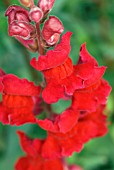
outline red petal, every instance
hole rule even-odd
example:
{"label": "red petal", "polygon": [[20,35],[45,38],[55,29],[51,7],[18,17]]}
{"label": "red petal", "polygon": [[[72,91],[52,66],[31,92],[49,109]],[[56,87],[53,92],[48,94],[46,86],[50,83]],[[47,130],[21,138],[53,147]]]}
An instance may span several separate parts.
{"label": "red petal", "polygon": [[65,50],[63,48],[61,51],[57,51],[51,50],[47,52],[45,56],[39,56],[37,61],[36,58],[34,58],[31,60],[31,64],[35,69],[40,71],[45,70],[56,67],[64,63],[68,56]]}
{"label": "red petal", "polygon": [[4,124],[9,124],[8,114],[9,114],[8,110],[2,105],[2,102],[0,102],[0,122],[2,122]]}
{"label": "red petal", "polygon": [[24,132],[20,131],[17,131],[18,136],[19,134],[20,141],[22,148],[27,154],[28,155],[33,156],[31,157],[36,157],[39,153],[41,149],[41,147],[42,141],[38,139],[33,139],[35,140],[30,139],[26,136]]}
{"label": "red petal", "polygon": [[76,123],[79,117],[79,112],[75,112],[73,109],[69,108],[67,109],[62,113],[61,114],[61,115],[56,116],[55,120],[53,121],[47,119],[43,120],[36,120],[39,126],[40,126],[44,129],[48,131],[55,132],[59,132],[66,133],[66,132],[71,130],[71,129]]}
{"label": "red petal", "polygon": [[58,51],[62,51],[64,49],[66,52],[68,56],[69,54],[71,49],[70,42],[70,38],[72,34],[72,32],[66,32],[62,37],[60,43],[56,45],[55,50]]}
{"label": "red petal", "polygon": [[[47,140],[45,144],[44,145],[45,154],[43,156],[48,158],[55,157],[71,156],[74,151],[79,152],[82,150],[84,144],[90,140],[91,139],[96,137],[105,135],[107,133],[106,120],[106,116],[104,116],[102,112],[104,108],[103,107],[99,107],[97,111],[90,114],[86,114],[88,115],[80,119],[76,125],[68,132],[64,134],[65,133],[53,133],[49,132]],[[50,150],[48,148],[49,146]]]}
{"label": "red petal", "polygon": [[4,92],[8,94],[18,95],[27,96],[39,96],[40,91],[40,87],[38,86],[36,86],[32,83],[34,82],[30,82],[26,79],[20,79],[16,76],[11,74],[7,74],[9,75],[4,76],[2,82],[4,86]]}
{"label": "red petal", "polygon": [[34,105],[33,101],[31,97],[21,96],[16,96],[4,95],[3,98],[3,103],[2,101],[0,108],[1,106],[0,115],[0,120],[3,124],[18,125],[16,126],[21,125],[25,123],[35,123],[35,119],[34,114],[32,110],[33,110]]}
{"label": "red petal", "polygon": [[65,63],[61,65],[56,67],[57,68],[48,69],[50,70],[43,71],[43,73],[47,81],[50,81],[50,79],[53,79],[59,82],[60,80],[65,78],[69,76],[73,72],[73,68],[72,61],[68,56],[68,58],[65,62]]}
{"label": "red petal", "polygon": [[42,150],[42,157],[47,158],[51,158],[52,159],[61,157],[61,148],[58,144],[56,140],[57,139],[50,136],[48,136],[48,137],[43,145]]}
{"label": "red petal", "polygon": [[104,80],[103,80],[96,82],[96,85],[93,85],[87,88],[80,90],[76,90],[74,94],[73,102],[72,106],[76,109],[78,110],[92,112],[96,111],[97,107],[102,104],[105,105],[107,100],[107,98],[111,90],[111,88],[108,83]]}
{"label": "red petal", "polygon": [[86,87],[92,84],[97,83],[95,82],[102,78],[103,75],[106,69],[107,68],[103,66],[101,67],[97,67],[91,64],[91,63],[88,63],[84,64],[80,64],[75,66],[75,75],[83,80],[83,87]]}
{"label": "red petal", "polygon": [[70,32],[66,32],[68,33],[64,34],[61,40],[60,44],[57,45],[54,50],[51,50],[46,53],[47,54],[43,56],[39,56],[37,61],[34,57],[31,61],[31,65],[36,69],[40,71],[45,70],[56,67],[64,63],[66,59],[67,59],[70,52],[71,47],[70,46],[70,38],[72,33]]}
{"label": "red petal", "polygon": [[51,159],[53,160],[48,160],[44,162],[44,169],[41,170],[55,170],[55,166],[56,168],[56,170],[64,170],[62,161],[59,159]]}
{"label": "red petal", "polygon": [[31,161],[31,159],[28,155],[27,157],[22,157],[16,162],[15,166],[15,170],[29,170],[29,165]]}
{"label": "red petal", "polygon": [[61,85],[55,84],[55,83],[51,81],[46,87],[43,91],[42,94],[42,98],[43,96],[44,101],[50,104],[51,103],[57,102],[59,99],[64,97],[64,89]]}
{"label": "red petal", "polygon": [[98,66],[98,64],[96,60],[94,60],[96,59],[92,57],[89,53],[86,48],[86,43],[85,43],[81,45],[80,52],[80,53],[79,57],[80,55],[78,63],[79,64],[91,62],[94,66]]}

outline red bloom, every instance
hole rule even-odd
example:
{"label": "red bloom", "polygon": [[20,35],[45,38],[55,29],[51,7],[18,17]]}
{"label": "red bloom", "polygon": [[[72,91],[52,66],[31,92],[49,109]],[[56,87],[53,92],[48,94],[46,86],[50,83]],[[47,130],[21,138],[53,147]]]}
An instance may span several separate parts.
{"label": "red bloom", "polygon": [[63,164],[61,160],[59,159],[44,159],[42,156],[42,149],[44,141],[44,140],[35,139],[33,140],[29,139],[23,132],[19,131],[18,130],[18,135],[19,135],[22,148],[25,151],[26,155],[26,156],[20,158],[17,162],[15,166],[15,170],[26,170],[24,169],[29,170],[55,170],[55,169],[59,170],[63,170]]}
{"label": "red bloom", "polygon": [[107,81],[106,81],[102,79],[98,81],[93,85],[86,88],[77,90],[75,91],[72,99],[72,103],[71,107],[65,110],[61,115],[57,115],[53,118],[50,117],[50,119],[38,120],[37,118],[36,122],[44,129],[48,131],[54,132],[58,132],[65,133],[67,132],[75,126],[79,118],[79,111],[80,111],[87,114],[93,112],[94,112],[98,109],[99,105],[105,105],[107,100],[107,98],[111,90],[111,88],[107,82]]}
{"label": "red bloom", "polygon": [[73,128],[68,132],[64,134],[65,133],[56,133],[48,132],[48,137],[46,141],[43,146],[43,150],[46,152],[43,152],[43,157],[50,158],[61,157],[68,156],[72,155],[72,154],[74,151],[79,152],[82,150],[84,144],[90,140],[90,139],[105,135],[107,133],[106,120],[106,116],[103,115],[103,111],[104,107],[100,106],[97,110],[98,111],[88,114],[84,114],[86,115],[82,117],[81,114],[82,114],[80,111],[80,118]]}
{"label": "red bloom", "polygon": [[40,88],[39,86],[35,86],[32,82],[30,82],[26,79],[20,79],[17,77],[11,74],[6,74],[2,72],[1,71],[0,78],[0,93],[2,93],[2,101],[0,104],[0,121],[4,124],[16,125],[20,125],[29,122],[35,122],[35,119],[33,111],[36,102],[37,102],[36,98],[39,96],[40,92]]}
{"label": "red bloom", "polygon": [[31,64],[34,68],[40,71],[42,71],[46,80],[46,86],[42,94],[43,99],[48,103],[58,102],[57,101],[61,98],[71,97],[76,89],[81,89],[85,88],[94,84],[99,80],[101,79],[106,69],[104,66],[98,67],[97,61],[88,53],[86,49],[86,45],[84,43],[81,47],[79,60],[77,64],[73,67],[72,61],[69,57],[70,49],[70,38],[71,34],[72,33],[68,32],[62,37],[61,43],[56,46],[54,50],[52,50],[48,51],[46,55],[42,56],[39,56],[38,61],[34,58],[32,59]]}
{"label": "red bloom", "polygon": [[83,111],[92,112],[96,111],[97,108],[100,104],[105,105],[107,100],[108,95],[109,96],[111,89],[111,88],[108,83],[108,82],[103,79],[102,79],[98,81],[97,80],[96,84],[93,85],[83,89],[76,90],[73,95],[73,98],[72,107],[77,110]]}

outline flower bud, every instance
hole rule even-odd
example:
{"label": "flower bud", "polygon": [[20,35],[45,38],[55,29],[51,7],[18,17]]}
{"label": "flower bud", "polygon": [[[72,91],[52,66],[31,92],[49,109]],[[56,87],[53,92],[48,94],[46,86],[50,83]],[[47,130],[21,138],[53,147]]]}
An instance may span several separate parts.
{"label": "flower bud", "polygon": [[26,7],[30,7],[31,5],[31,0],[19,0],[19,1],[22,5]]}
{"label": "flower bud", "polygon": [[54,16],[50,16],[48,20],[44,23],[44,26],[42,32],[43,37],[47,43],[49,45],[53,45],[57,43],[60,37],[60,35],[64,30],[63,24],[61,22],[58,18]]}
{"label": "flower bud", "polygon": [[13,5],[14,6],[10,6],[7,10],[5,14],[5,16],[8,16],[8,23],[11,24],[14,20],[21,21],[30,22],[29,15],[28,11],[25,9],[19,6]]}
{"label": "flower bud", "polygon": [[52,8],[55,0],[39,0],[38,5],[42,10],[44,13],[45,14],[49,12]]}
{"label": "flower bud", "polygon": [[38,22],[42,19],[43,15],[43,13],[41,9],[39,7],[35,6],[32,8],[31,9],[29,15],[31,20],[37,23]]}
{"label": "flower bud", "polygon": [[81,170],[83,169],[79,166],[75,165],[71,165],[70,167],[69,165],[69,170]]}
{"label": "flower bud", "polygon": [[31,38],[35,34],[35,30],[34,26],[28,23],[20,21],[13,21],[15,22],[11,22],[13,23],[9,25],[9,35],[12,36],[18,36],[26,40]]}

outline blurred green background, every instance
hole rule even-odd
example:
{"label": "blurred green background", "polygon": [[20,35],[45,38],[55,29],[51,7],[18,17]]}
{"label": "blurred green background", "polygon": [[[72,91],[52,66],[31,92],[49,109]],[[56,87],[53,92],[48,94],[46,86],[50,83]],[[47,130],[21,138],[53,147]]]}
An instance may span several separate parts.
{"label": "blurred green background", "polygon": [[[51,14],[59,17],[62,21],[64,25],[66,31],[72,31],[73,35],[71,39],[71,43],[72,47],[71,56],[75,64],[78,58],[80,45],[84,42],[87,42],[87,48],[92,55],[97,59],[100,65],[105,65],[108,67],[104,77],[108,80],[112,87],[114,87],[114,0],[56,0],[54,7]],[[7,20],[4,16],[5,11],[10,4],[19,4],[17,0],[1,0],[0,3],[0,66],[8,73],[13,73],[21,77],[26,77],[30,80],[34,80],[38,75],[29,65],[29,59],[37,55],[29,52],[20,44],[13,38],[8,36],[7,31]],[[76,152],[72,157],[68,158],[69,164],[74,163],[82,166],[84,170],[114,170],[114,113],[114,93],[113,90],[108,101],[108,110],[110,111],[109,120],[109,133],[104,137],[93,140],[86,144],[82,152],[78,154]],[[0,170],[12,170],[15,162],[19,156],[24,154],[21,150],[19,145],[18,138],[16,134],[16,130],[19,129],[23,130],[26,132],[41,138],[45,136],[45,132],[43,130],[32,125],[25,125],[20,127],[16,127],[4,126],[0,122]],[[55,107],[59,107],[58,109],[62,110],[60,103]],[[34,77],[32,76],[31,72],[34,72]]]}

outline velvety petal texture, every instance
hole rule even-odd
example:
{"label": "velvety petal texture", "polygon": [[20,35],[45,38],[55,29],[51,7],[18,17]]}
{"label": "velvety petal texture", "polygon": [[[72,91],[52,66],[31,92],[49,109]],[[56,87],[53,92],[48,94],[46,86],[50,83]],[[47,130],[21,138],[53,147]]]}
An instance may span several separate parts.
{"label": "velvety petal texture", "polygon": [[70,46],[70,38],[72,33],[71,32],[67,32],[67,33],[63,35],[61,40],[60,44],[57,44],[55,48],[53,49],[55,50],[50,50],[45,54],[47,55],[41,55],[37,58],[39,59],[37,61],[36,58],[33,58],[31,61],[31,65],[36,69],[40,71],[48,70],[49,69],[54,68],[63,64],[68,57],[68,55],[70,52],[71,47]]}
{"label": "velvety petal texture", "polygon": [[40,96],[40,86],[36,86],[31,82],[30,82],[26,79],[20,79],[16,76],[11,74],[5,74],[5,73],[0,76],[0,87],[2,87],[0,92],[2,93],[2,101],[0,104],[0,121],[4,124],[17,125],[21,125],[25,123],[35,123],[35,119],[34,112],[33,112],[35,104],[38,101],[34,99]]}
{"label": "velvety petal texture", "polygon": [[[62,98],[63,99],[69,96],[69,97],[73,95],[75,91],[76,89],[76,91],[80,89],[83,91],[82,89],[90,88],[95,84],[100,81],[104,73],[105,73],[106,67],[102,66],[99,67],[97,62],[89,53],[86,48],[86,44],[85,43],[81,46],[80,50],[79,59],[76,65],[73,66],[72,62],[69,56],[70,50],[70,40],[71,32],[67,32],[67,33],[63,35],[61,40],[59,44],[56,46],[54,50],[50,50],[43,56],[39,56],[38,60],[37,61],[34,57],[31,61],[31,65],[36,69],[40,71],[43,73],[46,80],[46,86],[42,92],[42,96],[45,102],[49,103],[49,104],[57,102],[58,100]],[[102,87],[102,89],[105,88],[106,87]],[[94,109],[90,111],[95,111]]]}
{"label": "velvety petal texture", "polygon": [[63,113],[62,111],[61,115],[57,115],[55,116],[53,122],[51,119],[37,120],[35,121],[37,122],[39,126],[48,131],[55,132],[60,132],[65,133],[72,129],[72,128],[77,122],[79,117],[79,113],[78,111],[76,112],[71,108],[66,109]]}
{"label": "velvety petal texture", "polygon": [[97,111],[96,110],[99,105],[105,105],[107,101],[107,97],[109,96],[111,89],[110,84],[109,86],[108,82],[103,79],[102,79],[97,82],[97,83],[93,85],[83,89],[77,90],[74,92],[73,97],[72,107],[76,109],[77,110],[91,112]]}
{"label": "velvety petal texture", "polygon": [[24,169],[29,170],[55,170],[55,166],[57,169],[58,170],[64,170],[62,160],[60,159],[49,159],[49,160],[42,157],[42,150],[43,144],[45,141],[37,139],[30,139],[26,136],[24,132],[18,131],[18,134],[20,138],[20,142],[23,149],[26,153],[26,156],[19,158],[20,159],[16,162],[15,169],[16,170],[26,170]]}
{"label": "velvety petal texture", "polygon": [[68,132],[64,134],[65,133],[56,133],[48,132],[48,137],[46,141],[43,146],[43,150],[45,150],[45,152],[43,152],[43,156],[47,158],[51,158],[68,156],[72,155],[72,154],[74,151],[79,152],[82,150],[84,144],[90,140],[91,139],[101,136],[105,135],[107,132],[106,121],[106,117],[103,113],[104,107],[102,107],[102,106],[98,108],[96,112],[93,112],[82,117],[81,116],[79,120],[72,129]]}

